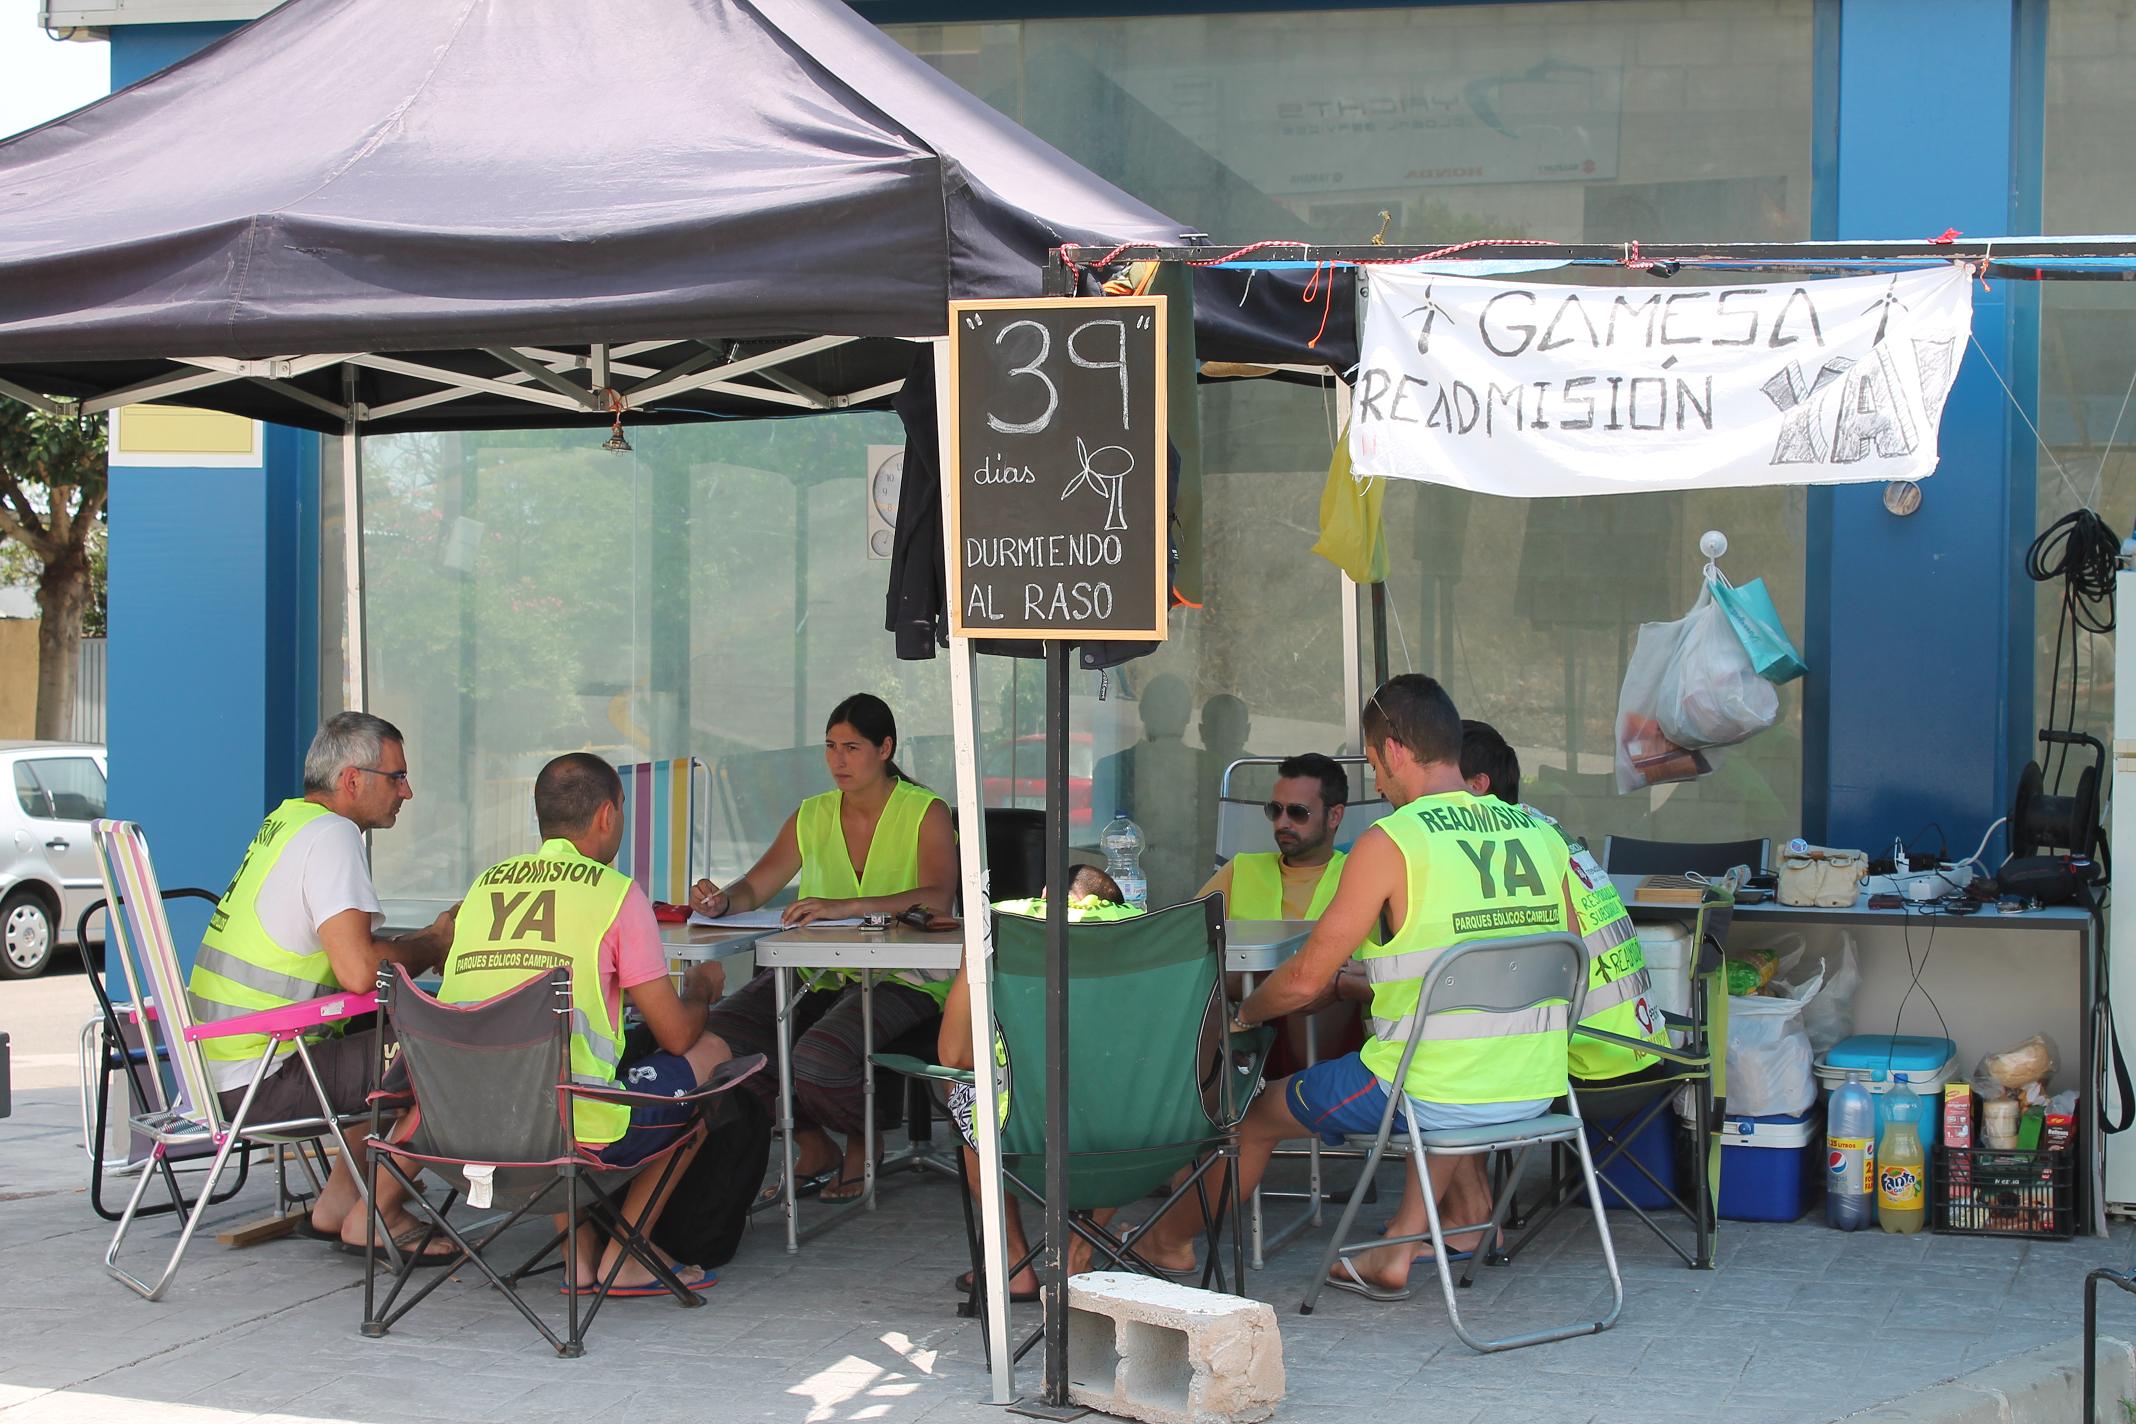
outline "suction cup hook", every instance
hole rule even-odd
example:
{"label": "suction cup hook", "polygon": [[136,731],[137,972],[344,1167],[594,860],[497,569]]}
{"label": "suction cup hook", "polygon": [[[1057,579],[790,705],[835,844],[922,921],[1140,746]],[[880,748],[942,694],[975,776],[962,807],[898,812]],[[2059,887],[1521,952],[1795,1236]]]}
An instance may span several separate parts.
{"label": "suction cup hook", "polygon": [[1728,540],[1723,532],[1716,530],[1709,530],[1702,535],[1698,547],[1707,560],[1703,569],[1703,576],[1710,582],[1726,583],[1725,577],[1719,569],[1717,561],[1728,551]]}

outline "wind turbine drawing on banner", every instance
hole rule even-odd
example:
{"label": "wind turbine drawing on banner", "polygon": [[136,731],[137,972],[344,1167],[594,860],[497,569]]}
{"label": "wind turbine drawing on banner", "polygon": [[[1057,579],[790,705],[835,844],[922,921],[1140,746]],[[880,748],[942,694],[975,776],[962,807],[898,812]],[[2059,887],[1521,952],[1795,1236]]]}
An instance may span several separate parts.
{"label": "wind turbine drawing on banner", "polygon": [[[1064,487],[1061,497],[1064,501],[1078,491],[1087,489],[1109,500],[1107,515],[1103,528],[1109,532],[1124,531],[1129,528],[1124,518],[1123,501],[1125,477],[1135,469],[1134,454],[1123,446],[1107,445],[1090,449],[1082,437],[1077,437],[1076,444],[1081,468]],[[1121,463],[1121,468],[1116,471],[1097,468],[1100,463],[1107,465]],[[1118,462],[1106,457],[1117,454]]]}

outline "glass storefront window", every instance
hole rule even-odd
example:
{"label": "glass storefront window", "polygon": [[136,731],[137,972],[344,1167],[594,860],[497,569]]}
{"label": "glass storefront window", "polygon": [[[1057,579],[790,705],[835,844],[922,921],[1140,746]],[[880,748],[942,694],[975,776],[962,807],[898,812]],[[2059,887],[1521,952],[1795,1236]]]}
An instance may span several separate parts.
{"label": "glass storefront window", "polygon": [[[366,442],[363,518],[372,706],[407,729],[418,801],[374,850],[387,894],[458,895],[477,868],[530,842],[529,779],[548,755],[587,747],[619,761],[696,754],[711,768],[701,865],[717,878],[743,871],[800,797],[823,788],[820,719],[848,691],[878,692],[900,717],[905,769],[946,793],[952,782],[944,664],[898,664],[880,623],[887,564],[869,554],[870,504],[884,452],[904,438],[894,416],[852,414],[729,426],[632,429],[633,455],[601,452],[599,431],[380,437]],[[1812,0],[1714,0],[1695,7],[1602,1],[898,26],[890,31],[927,62],[1099,173],[1219,240],[1369,238],[1421,243],[1495,235],[1569,239],[1794,238],[1808,235]],[[1466,713],[1498,722],[1527,762],[1531,796],[1586,834],[1793,835],[1800,811],[1800,713],[1739,751],[1707,782],[1628,799],[1604,792],[1618,679],[1638,620],[1679,615],[1696,591],[1700,531],[1727,530],[1732,572],[1765,575],[1786,618],[1800,627],[1801,496],[1767,491],[1524,505],[1405,485],[1390,493],[1389,663],[1445,677]],[[1144,825],[1153,899],[1191,895],[1213,867],[1216,781],[1235,755],[1350,751],[1341,578],[1309,550],[1338,419],[1334,387],[1255,381],[1202,387],[1201,579],[1161,651],[1106,673],[1074,674],[1071,823],[1083,848],[1117,808]],[[1043,784],[1042,666],[985,658],[978,688],[988,803],[1038,805]],[[322,570],[321,702],[340,705],[339,442],[328,442]]]}
{"label": "glass storefront window", "polygon": [[[2037,301],[2040,315],[2038,424],[2047,448],[2037,452],[2037,520],[2042,531],[2078,507],[2092,507],[2121,536],[2136,523],[2136,403],[2128,399],[2136,376],[2136,294],[2119,282],[2048,282],[2017,298]],[[2136,0],[2055,0],[2048,6],[2041,230],[2062,235],[2121,233],[2136,229],[2136,158],[2123,139],[2136,115]],[[2034,704],[2036,725],[2073,726],[2112,744],[2113,637],[2084,635],[2060,643],[2060,683],[2055,676],[2063,586],[2057,581],[2036,586]],[[2052,782],[2063,758],[2046,762]],[[2073,790],[2073,770],[2061,790]]]}

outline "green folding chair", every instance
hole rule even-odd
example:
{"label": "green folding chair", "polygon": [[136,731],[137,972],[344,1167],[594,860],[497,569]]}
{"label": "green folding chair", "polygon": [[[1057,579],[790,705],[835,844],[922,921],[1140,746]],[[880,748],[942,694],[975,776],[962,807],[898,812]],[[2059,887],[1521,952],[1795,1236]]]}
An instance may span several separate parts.
{"label": "green folding chair", "polygon": [[[1223,995],[1223,924],[1220,898],[1213,896],[1129,919],[1071,924],[1068,929],[1069,1055],[1071,1094],[1068,1116],[1068,1219],[1072,1228],[1110,1268],[1157,1274],[1134,1248],[1152,1221],[1192,1193],[1209,1222],[1204,1287],[1243,1283],[1244,1246],[1237,1192],[1237,1122],[1244,1112],[1274,1034],[1264,1026],[1244,1035],[1226,1035],[1231,1013]],[[1001,1137],[1006,1184],[1022,1199],[1042,1208],[1047,1165],[1045,1044],[1046,926],[1040,919],[995,915],[993,1000],[1007,1099]],[[1184,1170],[1186,1175],[1148,1220],[1120,1234],[1097,1224],[1093,1212],[1130,1205],[1162,1188]],[[974,1075],[899,1055],[877,1054],[877,1064],[919,1077],[970,1083]],[[966,1220],[974,1282],[963,1312],[984,1318],[979,1238],[966,1191]],[[1232,1165],[1213,1204],[1207,1180],[1211,1167],[1228,1158]],[[1032,1251],[1009,1267],[1013,1276],[1045,1248],[1041,1233],[1027,1232]],[[1219,1244],[1229,1224],[1232,1268],[1226,1273]],[[1020,1344],[1019,1358],[1038,1337]]]}

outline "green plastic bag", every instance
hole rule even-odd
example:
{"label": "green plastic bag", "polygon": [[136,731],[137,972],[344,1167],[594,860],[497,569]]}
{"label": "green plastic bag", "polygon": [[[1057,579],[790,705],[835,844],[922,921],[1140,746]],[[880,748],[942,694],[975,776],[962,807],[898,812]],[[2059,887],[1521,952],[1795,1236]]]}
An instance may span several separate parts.
{"label": "green plastic bag", "polygon": [[1381,583],[1387,577],[1388,557],[1382,514],[1385,490],[1385,479],[1354,479],[1349,454],[1347,425],[1336,443],[1319,509],[1320,536],[1311,550],[1339,566],[1358,584]]}
{"label": "green plastic bag", "polygon": [[1726,613],[1730,625],[1749,656],[1754,670],[1768,681],[1780,685],[1802,676],[1808,668],[1787,634],[1770,595],[1761,578],[1736,587],[1715,578],[1711,583],[1711,593]]}

